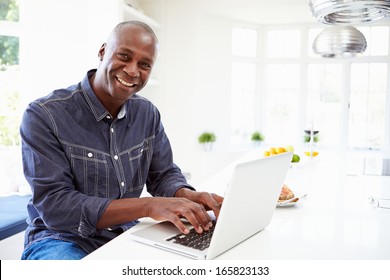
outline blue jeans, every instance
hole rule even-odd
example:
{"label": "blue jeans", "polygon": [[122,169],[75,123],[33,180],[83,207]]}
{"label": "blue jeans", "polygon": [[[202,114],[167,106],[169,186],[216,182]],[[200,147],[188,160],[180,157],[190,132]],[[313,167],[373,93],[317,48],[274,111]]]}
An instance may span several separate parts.
{"label": "blue jeans", "polygon": [[80,260],[88,254],[76,244],[71,242],[55,239],[47,238],[36,242],[26,248],[23,253],[21,259],[24,260]]}

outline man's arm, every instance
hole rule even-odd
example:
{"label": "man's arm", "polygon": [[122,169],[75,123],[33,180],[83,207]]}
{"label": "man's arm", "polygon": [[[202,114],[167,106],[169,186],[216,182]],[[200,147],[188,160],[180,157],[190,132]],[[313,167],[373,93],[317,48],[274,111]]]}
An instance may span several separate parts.
{"label": "man's arm", "polygon": [[[32,188],[33,196],[34,209],[37,213],[37,219],[41,219],[46,227],[52,230],[67,231],[75,233],[85,237],[96,233],[96,223],[108,205],[111,199],[100,197],[91,197],[75,189],[70,164],[67,158],[64,150],[56,134],[56,129],[54,119],[47,110],[43,109],[44,105],[34,101],[27,109],[24,114],[20,129],[22,141],[23,164],[24,172],[26,178]],[[31,217],[33,223],[35,217]]]}
{"label": "man's arm", "polygon": [[180,219],[185,217],[194,227],[199,234],[204,230],[208,231],[212,224],[209,216],[206,210],[213,210],[217,217],[223,199],[219,196],[214,194],[210,194],[206,192],[196,192],[186,188],[181,188],[176,193],[176,197],[167,198],[163,197],[129,198],[114,200],[110,203],[97,223],[97,228],[102,229],[134,220],[143,217],[150,217],[159,221],[171,221],[182,232],[186,234],[189,231]]}

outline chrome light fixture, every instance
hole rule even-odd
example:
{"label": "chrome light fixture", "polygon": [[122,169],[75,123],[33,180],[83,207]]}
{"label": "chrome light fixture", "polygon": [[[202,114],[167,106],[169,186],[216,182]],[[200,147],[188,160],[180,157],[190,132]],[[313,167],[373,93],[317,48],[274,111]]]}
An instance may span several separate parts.
{"label": "chrome light fixture", "polygon": [[344,25],[353,24],[366,23],[380,20],[381,19],[390,17],[390,0],[310,0],[309,6],[314,17],[320,22],[326,24],[346,24]]}
{"label": "chrome light fixture", "polygon": [[364,52],[367,46],[366,40],[364,36],[359,30],[354,27],[350,26],[331,26],[324,29],[315,39],[313,43],[313,51],[323,57],[328,58],[345,58],[352,57],[356,55]]}

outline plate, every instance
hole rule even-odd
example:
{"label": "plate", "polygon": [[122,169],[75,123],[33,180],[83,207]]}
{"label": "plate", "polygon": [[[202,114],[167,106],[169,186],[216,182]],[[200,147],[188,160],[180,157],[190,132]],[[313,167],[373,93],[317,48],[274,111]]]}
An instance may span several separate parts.
{"label": "plate", "polygon": [[307,194],[302,194],[304,195],[296,195],[296,198],[298,198],[298,200],[294,202],[293,201],[291,202],[284,203],[278,202],[276,206],[279,207],[290,207],[295,205],[299,203]]}
{"label": "plate", "polygon": [[277,207],[290,207],[296,205],[298,202],[299,204],[300,198],[299,200],[295,202],[281,203],[278,202],[277,205]]}

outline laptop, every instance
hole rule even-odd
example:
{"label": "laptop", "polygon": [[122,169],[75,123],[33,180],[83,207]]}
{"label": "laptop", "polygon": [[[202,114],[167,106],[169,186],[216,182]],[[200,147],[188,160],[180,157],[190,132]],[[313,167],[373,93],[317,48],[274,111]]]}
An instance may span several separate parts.
{"label": "laptop", "polygon": [[[234,166],[232,174],[225,193],[223,202],[218,219],[213,227],[213,233],[208,248],[192,248],[181,244],[175,240],[185,237],[173,224],[167,221],[154,224],[133,232],[130,235],[133,240],[178,254],[194,259],[213,259],[233,247],[266,228],[271,221],[292,157],[291,151],[284,153],[239,163]],[[188,223],[189,228],[193,227]]]}

